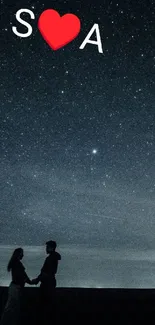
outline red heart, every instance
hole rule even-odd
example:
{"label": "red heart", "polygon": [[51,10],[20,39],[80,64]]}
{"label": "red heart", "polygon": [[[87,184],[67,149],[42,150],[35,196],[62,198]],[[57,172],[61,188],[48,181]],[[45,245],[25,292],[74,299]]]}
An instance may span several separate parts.
{"label": "red heart", "polygon": [[43,37],[50,47],[54,50],[56,50],[62,47],[72,41],[72,40],[76,38],[80,31],[81,25],[79,18],[76,15],[72,14],[65,14],[64,16],[60,17],[59,13],[56,11],[52,9],[48,9],[43,12],[40,16],[38,22],[38,27]]}

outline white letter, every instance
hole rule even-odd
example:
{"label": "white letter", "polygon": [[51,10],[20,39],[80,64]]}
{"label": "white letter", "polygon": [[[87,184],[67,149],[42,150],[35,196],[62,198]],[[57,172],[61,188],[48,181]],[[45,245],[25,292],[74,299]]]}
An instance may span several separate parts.
{"label": "white letter", "polygon": [[[89,43],[93,44],[98,45],[98,49],[100,53],[103,53],[102,45],[101,40],[99,29],[99,25],[98,24],[94,24],[92,28],[81,45],[80,48],[81,49],[83,49],[87,43]],[[90,38],[92,34],[93,34],[96,29],[96,35],[97,41],[91,41]]]}
{"label": "white letter", "polygon": [[24,20],[20,18],[20,14],[24,12],[29,13],[31,17],[31,19],[35,19],[34,13],[31,10],[27,9],[21,9],[17,11],[16,16],[17,21],[21,22],[20,23],[28,28],[28,32],[23,34],[24,33],[20,33],[18,32],[16,27],[14,25],[12,28],[13,31],[17,36],[25,38],[30,36],[32,33],[32,28],[30,24],[24,21]]}

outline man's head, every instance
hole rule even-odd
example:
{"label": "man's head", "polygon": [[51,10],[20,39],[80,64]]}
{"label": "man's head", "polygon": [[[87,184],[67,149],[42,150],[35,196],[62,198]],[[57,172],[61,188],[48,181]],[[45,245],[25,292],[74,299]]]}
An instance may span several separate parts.
{"label": "man's head", "polygon": [[55,251],[56,247],[57,246],[55,241],[49,240],[51,241],[46,242],[46,250],[47,254],[49,254],[54,251]]}

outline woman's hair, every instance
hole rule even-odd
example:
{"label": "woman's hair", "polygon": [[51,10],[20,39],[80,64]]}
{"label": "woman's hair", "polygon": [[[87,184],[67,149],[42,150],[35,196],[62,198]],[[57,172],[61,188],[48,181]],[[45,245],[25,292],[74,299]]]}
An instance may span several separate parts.
{"label": "woman's hair", "polygon": [[19,248],[15,249],[13,253],[7,266],[7,271],[10,272],[10,270],[11,270],[14,263],[18,260],[19,260],[19,258],[21,254],[23,251],[23,249],[22,248]]}

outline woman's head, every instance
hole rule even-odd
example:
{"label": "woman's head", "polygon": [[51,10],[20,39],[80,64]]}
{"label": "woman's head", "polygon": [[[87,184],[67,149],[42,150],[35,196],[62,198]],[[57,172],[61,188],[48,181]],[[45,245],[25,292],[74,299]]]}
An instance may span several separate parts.
{"label": "woman's head", "polygon": [[13,253],[8,264],[7,268],[8,272],[12,269],[13,264],[17,261],[21,260],[23,258],[24,254],[24,252],[22,248],[16,248]]}

